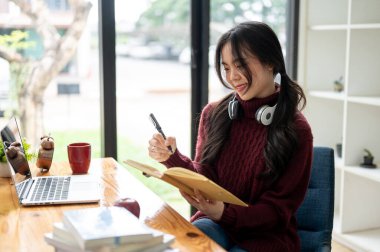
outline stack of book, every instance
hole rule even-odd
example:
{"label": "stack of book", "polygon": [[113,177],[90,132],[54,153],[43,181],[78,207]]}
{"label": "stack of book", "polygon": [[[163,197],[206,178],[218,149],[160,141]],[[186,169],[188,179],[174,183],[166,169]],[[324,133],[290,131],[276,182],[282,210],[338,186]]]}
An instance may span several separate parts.
{"label": "stack of book", "polygon": [[168,248],[174,241],[174,236],[157,231],[149,228],[125,208],[112,206],[113,207],[105,207],[81,209],[65,211],[63,215],[63,221],[54,223],[52,233],[46,233],[44,238],[47,243],[54,247],[56,252],[80,252],[84,251],[103,252],[130,252],[135,251],[154,252],[163,251]]}

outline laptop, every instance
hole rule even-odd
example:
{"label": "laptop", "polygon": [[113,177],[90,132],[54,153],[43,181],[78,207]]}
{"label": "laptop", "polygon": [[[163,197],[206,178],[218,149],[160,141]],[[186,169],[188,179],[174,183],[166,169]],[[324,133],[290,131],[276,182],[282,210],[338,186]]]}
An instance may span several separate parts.
{"label": "laptop", "polygon": [[[51,204],[70,204],[98,202],[100,201],[100,189],[99,178],[89,175],[50,176],[33,177],[28,164],[25,159],[22,158],[25,153],[22,143],[20,131],[15,117],[12,117],[1,131],[1,137],[4,146],[4,150],[10,148],[12,144],[16,146],[20,152],[21,157],[17,162],[10,158],[9,156],[11,152],[7,152],[7,159],[9,172],[16,190],[20,204],[25,206]],[[21,146],[16,143],[17,142],[21,144]],[[12,146],[12,152],[14,149]]]}

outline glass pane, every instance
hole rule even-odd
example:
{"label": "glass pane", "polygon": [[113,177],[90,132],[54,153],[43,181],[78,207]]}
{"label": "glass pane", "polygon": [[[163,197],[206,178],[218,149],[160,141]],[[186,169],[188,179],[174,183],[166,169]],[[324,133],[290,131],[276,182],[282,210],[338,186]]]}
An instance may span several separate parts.
{"label": "glass pane", "polygon": [[211,0],[210,29],[210,46],[209,57],[210,61],[209,78],[209,100],[212,101],[217,100],[231,92],[231,91],[220,84],[214,69],[215,46],[220,36],[235,25],[245,21],[261,21],[266,23],[271,26],[276,33],[280,41],[285,56],[286,42],[286,0],[243,0],[239,1],[217,0]]}
{"label": "glass pane", "polygon": [[[149,157],[147,148],[149,140],[156,131],[149,118],[149,114],[153,113],[159,122],[166,136],[176,136],[178,148],[183,154],[190,156],[190,68],[189,64],[190,60],[189,48],[190,42],[190,25],[189,20],[190,0],[172,1],[148,1],[116,0],[115,5],[115,12],[117,35],[116,41],[117,65],[117,103],[118,155],[119,161],[126,159],[133,159],[164,170],[163,166]],[[132,168],[127,168],[185,217],[189,216],[189,206],[180,195],[177,189],[159,180],[145,177]]]}
{"label": "glass pane", "polygon": [[[92,1],[92,7],[88,9],[89,15],[85,15],[86,11],[78,12],[76,16],[73,9],[67,2],[78,3],[83,1],[71,1],[63,0],[45,1],[46,15],[44,11],[40,11],[35,15],[45,26],[35,27],[25,12],[12,2],[5,0],[0,2],[0,48],[6,52],[0,62],[1,71],[0,86],[0,117],[2,126],[12,114],[16,115],[21,123],[21,132],[34,151],[38,150],[41,136],[50,134],[55,139],[55,148],[53,161],[67,161],[67,144],[76,141],[92,143],[92,158],[100,157],[100,118],[98,60],[98,23],[97,0]],[[80,22],[74,22],[74,16],[79,20],[88,20],[83,27]],[[39,3],[37,1],[27,1],[26,5]],[[17,59],[12,61],[12,54]],[[29,9],[35,11],[35,7]]]}

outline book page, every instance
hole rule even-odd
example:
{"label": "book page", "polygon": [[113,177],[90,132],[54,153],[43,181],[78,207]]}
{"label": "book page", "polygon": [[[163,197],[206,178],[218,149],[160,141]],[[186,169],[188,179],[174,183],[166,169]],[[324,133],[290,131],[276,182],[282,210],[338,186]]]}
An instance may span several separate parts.
{"label": "book page", "polygon": [[162,180],[174,186],[190,195],[194,195],[194,189],[198,189],[205,198],[212,200],[217,200],[225,202],[242,206],[249,206],[234,195],[225,189],[221,187],[203,175],[181,167],[173,167],[161,172],[154,168],[140,163],[132,160],[127,160],[123,162],[144,172],[149,175],[153,176]]}
{"label": "book page", "polygon": [[135,161],[128,159],[124,161],[123,162],[131,166],[132,167],[137,169],[150,176],[156,177],[157,178],[161,178],[163,175],[163,173],[155,168],[152,167]]}

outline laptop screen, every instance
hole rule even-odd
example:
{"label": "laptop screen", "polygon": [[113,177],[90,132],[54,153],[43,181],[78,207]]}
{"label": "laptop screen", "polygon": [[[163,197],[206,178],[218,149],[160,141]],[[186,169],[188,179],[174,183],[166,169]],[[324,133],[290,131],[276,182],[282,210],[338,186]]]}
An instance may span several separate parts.
{"label": "laptop screen", "polygon": [[7,124],[1,131],[1,138],[3,142],[5,152],[10,170],[11,176],[16,186],[31,177],[31,173],[30,170],[29,165],[26,158],[24,149],[22,144],[22,140],[17,121],[15,117],[12,117]]}

